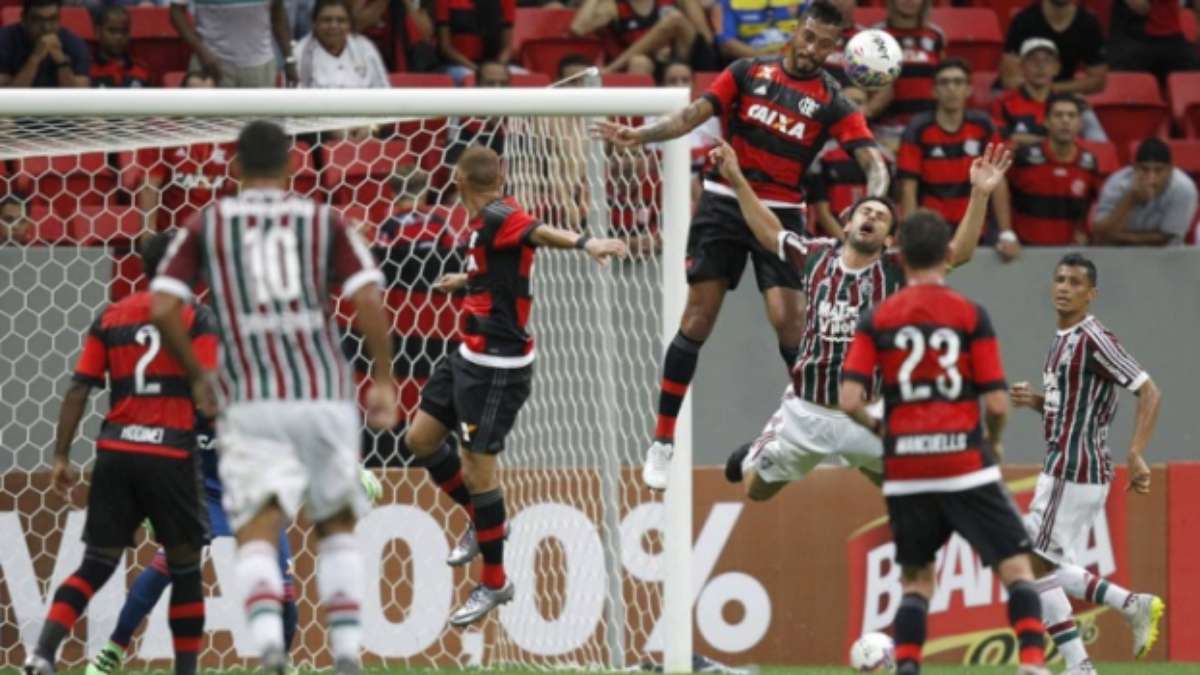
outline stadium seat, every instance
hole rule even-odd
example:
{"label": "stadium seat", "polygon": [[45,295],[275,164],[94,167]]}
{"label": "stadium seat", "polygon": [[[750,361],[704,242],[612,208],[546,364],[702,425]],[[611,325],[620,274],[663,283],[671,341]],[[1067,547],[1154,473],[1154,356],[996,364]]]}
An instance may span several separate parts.
{"label": "stadium seat", "polygon": [[873,6],[869,7],[858,7],[854,12],[855,23],[861,26],[870,27],[882,22],[886,19],[886,8],[882,6]]}
{"label": "stadium seat", "polygon": [[[1108,75],[1106,88],[1103,92],[1087,97],[1089,103],[1094,109],[1108,137],[1117,147],[1119,154],[1123,154],[1131,142],[1165,131],[1168,115],[1167,107],[1160,95],[1157,82],[1153,75],[1146,73],[1115,72]],[[1122,161],[1128,161],[1128,156],[1122,156]]]}
{"label": "stadium seat", "polygon": [[183,81],[186,76],[187,72],[183,70],[174,70],[163,74],[162,79],[162,86],[166,88],[178,88],[182,86]]}
{"label": "stadium seat", "polygon": [[971,64],[973,70],[997,70],[1002,53],[1004,37],[995,11],[989,8],[977,7],[937,7],[931,11],[930,20],[944,31],[947,44],[947,55],[961,57]]}
{"label": "stadium seat", "polygon": [[1173,120],[1187,138],[1200,138],[1200,72],[1173,72],[1168,76],[1167,85],[1168,94],[1170,98]]}
{"label": "stadium seat", "polygon": [[602,86],[607,87],[655,87],[656,83],[652,77],[648,75],[636,73],[607,73],[602,76]]}
{"label": "stadium seat", "polygon": [[[80,6],[62,6],[60,12],[60,25],[86,41],[95,41],[95,33],[91,17],[87,9]],[[19,6],[7,6],[0,9],[0,25],[6,25],[19,23],[23,7]]]}
{"label": "stadium seat", "polygon": [[1194,43],[1197,41],[1198,31],[1197,21],[1195,13],[1191,11],[1180,9],[1180,16],[1183,32],[1188,42]]}
{"label": "stadium seat", "polygon": [[419,87],[436,88],[455,87],[454,80],[450,75],[441,73],[418,73],[399,72],[388,74],[389,85],[394,88],[415,88]]}
{"label": "stadium seat", "polygon": [[1106,178],[1113,173],[1118,170],[1121,166],[1116,147],[1112,143],[1104,142],[1091,141],[1080,139],[1078,144],[1092,152],[1096,157],[1098,164],[1098,171],[1102,178]]}
{"label": "stadium seat", "polygon": [[29,207],[27,215],[33,226],[32,238],[28,243],[35,245],[56,245],[69,243],[66,239],[67,229],[66,222],[62,216],[50,210],[47,206],[35,204]]}
{"label": "stadium seat", "polygon": [[171,24],[168,7],[135,6],[127,8],[130,18],[130,51],[133,57],[143,62],[157,72],[180,70],[186,70],[191,55],[190,50],[180,37]]}
{"label": "stadium seat", "polygon": [[692,98],[694,99],[699,97],[708,90],[712,83],[720,75],[720,71],[699,71],[694,73],[692,89]]}
{"label": "stadium seat", "polygon": [[993,71],[984,71],[980,72],[973,72],[970,76],[972,91],[971,97],[967,103],[971,107],[988,110],[993,98],[997,96],[997,91],[993,87],[997,78],[997,73]]}
{"label": "stadium seat", "polygon": [[[515,87],[535,87],[533,88],[547,87],[551,84],[551,80],[549,76],[542,73],[533,72],[531,73],[510,73],[510,86]],[[464,78],[463,87],[475,87],[476,78],[474,73],[470,73]]]}
{"label": "stadium seat", "polygon": [[557,63],[565,56],[572,53],[580,53],[594,62],[603,57],[604,47],[600,40],[579,37],[570,33],[570,24],[574,14],[573,9],[533,8],[517,8],[512,37],[512,49],[517,61],[527,69],[545,74],[554,79],[557,74]]}
{"label": "stadium seat", "polygon": [[1014,15],[1030,4],[1030,0],[973,0],[970,4],[975,7],[988,8],[995,12],[1002,35],[1006,34],[1012,19]]}
{"label": "stadium seat", "polygon": [[108,165],[106,154],[97,152],[53,157],[32,157],[19,160],[14,181],[18,190],[31,196],[37,202],[49,204],[57,213],[69,214],[81,205],[104,205],[115,196],[117,184],[117,172]]}
{"label": "stadium seat", "polygon": [[519,58],[524,47],[530,41],[546,38],[571,37],[570,25],[576,10],[564,8],[555,8],[521,7],[516,10],[512,36],[512,52]]}
{"label": "stadium seat", "polygon": [[562,37],[560,38],[542,38],[527,42],[522,51],[521,64],[529,70],[546,74],[553,80],[557,78],[558,64],[565,57],[572,54],[580,54],[596,65],[602,65],[605,54],[605,45],[599,40],[588,38]]}
{"label": "stadium seat", "polygon": [[127,244],[143,231],[143,219],[141,213],[134,207],[94,206],[84,206],[68,220],[68,233],[70,240],[77,244],[87,246],[100,245]]}

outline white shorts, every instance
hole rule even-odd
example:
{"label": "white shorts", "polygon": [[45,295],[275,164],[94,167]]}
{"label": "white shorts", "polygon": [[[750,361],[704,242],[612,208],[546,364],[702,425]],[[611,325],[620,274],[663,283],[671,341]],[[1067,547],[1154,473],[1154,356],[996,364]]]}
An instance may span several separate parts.
{"label": "white shorts", "polygon": [[852,466],[881,472],[883,451],[881,439],[842,412],[817,405],[797,397],[790,386],[785,390],[780,406],[767,423],[759,437],[753,443],[743,463],[743,472],[752,469],[765,482],[774,483],[801,479],[815,467],[830,458],[840,458]]}
{"label": "white shorts", "polygon": [[350,507],[357,517],[365,514],[370,507],[359,481],[360,417],[355,404],[343,401],[265,401],[233,404],[222,412],[217,422],[218,471],[224,486],[223,504],[235,532],[247,524],[273,497],[289,518],[294,519],[303,505],[310,520],[319,523]]}
{"label": "white shorts", "polygon": [[1079,483],[1055,478],[1043,473],[1038,476],[1034,496],[1024,520],[1027,531],[1033,541],[1033,548],[1038,554],[1056,564],[1076,562],[1076,551],[1096,519],[1104,516],[1104,510],[1110,486],[1106,483],[1102,484]]}

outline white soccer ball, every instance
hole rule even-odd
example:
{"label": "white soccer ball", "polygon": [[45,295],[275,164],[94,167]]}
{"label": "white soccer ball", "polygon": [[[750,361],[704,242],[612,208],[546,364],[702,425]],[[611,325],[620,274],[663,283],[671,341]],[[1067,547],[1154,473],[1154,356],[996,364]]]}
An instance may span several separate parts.
{"label": "white soccer ball", "polygon": [[891,673],[895,671],[895,650],[892,638],[885,634],[877,632],[863,634],[851,647],[849,657],[851,666],[854,671],[864,673]]}
{"label": "white soccer ball", "polygon": [[903,58],[901,47],[894,37],[882,30],[868,29],[856,33],[846,45],[844,52],[846,73],[849,78],[860,86],[869,89],[881,88],[890,84],[900,75]]}

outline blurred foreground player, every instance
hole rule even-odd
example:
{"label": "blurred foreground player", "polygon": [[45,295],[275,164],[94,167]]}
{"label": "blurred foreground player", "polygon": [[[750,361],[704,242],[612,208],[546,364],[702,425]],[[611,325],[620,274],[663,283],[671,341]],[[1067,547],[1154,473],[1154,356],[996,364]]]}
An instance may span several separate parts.
{"label": "blurred foreground player", "polygon": [[[71,386],[64,396],[59,415],[52,472],[52,487],[65,496],[79,479],[68,456],[92,388],[105,386],[106,378],[110,389],[110,408],[99,433],[83,538],[86,546],[82,565],[57,588],[35,650],[24,665],[25,675],[53,674],[56,651],[92,598],[111,577],[125,548],[135,545],[134,535],[147,517],[165,553],[167,570],[172,585],[169,618],[175,652],[174,673],[188,675],[196,673],[198,652],[203,642],[204,606],[200,554],[208,539],[208,520],[202,497],[194,428],[195,409],[182,365],[164,350],[159,330],[151,322],[152,294],[141,291],[106,307],[89,329]],[[177,313],[179,339],[186,344],[197,367],[214,368],[218,357],[215,318],[206,307],[180,303]],[[148,275],[152,275],[167,246],[168,237],[162,235],[149,239],[141,254]]]}
{"label": "blurred foreground player", "polygon": [[[949,227],[938,213],[919,211],[902,222],[898,237],[907,286],[862,318],[843,367],[839,404],[850,417],[884,437],[884,488],[904,593],[894,623],[898,675],[919,674],[929,605],[934,593],[935,555],[954,532],[964,537],[1000,578],[1009,595],[1008,615],[1019,646],[1020,675],[1050,675],[1043,665],[1045,633],[1030,561],[1031,543],[1015,505],[1005,487],[994,455],[1002,456],[1001,437],[1008,414],[1008,399],[997,339],[985,309],[945,286],[945,272],[951,255]],[[881,371],[886,410],[883,421],[869,417],[864,410],[877,371]],[[992,451],[985,448],[980,418],[980,397]]]}

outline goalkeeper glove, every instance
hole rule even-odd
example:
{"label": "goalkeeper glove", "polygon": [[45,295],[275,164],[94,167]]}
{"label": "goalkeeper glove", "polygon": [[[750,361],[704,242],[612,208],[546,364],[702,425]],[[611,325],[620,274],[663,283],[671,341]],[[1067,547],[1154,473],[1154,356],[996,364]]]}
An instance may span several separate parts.
{"label": "goalkeeper glove", "polygon": [[360,482],[365,493],[371,503],[377,503],[382,495],[383,488],[380,480],[368,469],[363,466],[360,470]]}

